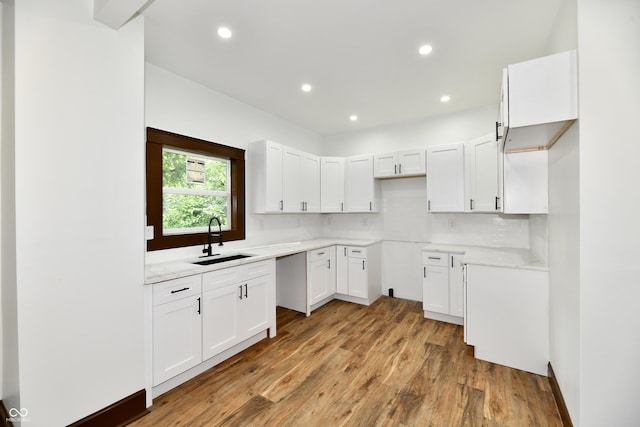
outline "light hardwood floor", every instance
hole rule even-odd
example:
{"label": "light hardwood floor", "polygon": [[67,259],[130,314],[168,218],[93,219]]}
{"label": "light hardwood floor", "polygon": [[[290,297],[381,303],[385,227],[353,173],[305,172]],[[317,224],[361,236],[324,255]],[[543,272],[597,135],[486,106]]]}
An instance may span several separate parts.
{"label": "light hardwood floor", "polygon": [[278,308],[278,336],[273,339],[267,339],[154,400],[150,413],[130,426],[140,426],[367,426],[562,426],[548,378],[474,359],[472,347],[464,345],[462,327],[425,319],[419,302],[383,297],[368,307],[335,300],[314,312],[307,318],[298,313]]}

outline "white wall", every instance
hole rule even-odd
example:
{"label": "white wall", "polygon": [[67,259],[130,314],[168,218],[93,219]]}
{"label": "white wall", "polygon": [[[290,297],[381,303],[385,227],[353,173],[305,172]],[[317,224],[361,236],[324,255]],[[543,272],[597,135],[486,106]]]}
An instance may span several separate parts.
{"label": "white wall", "polygon": [[[315,154],[320,154],[322,138],[318,135],[289,123],[275,116],[223,95],[147,62],[146,67],[146,100],[145,122],[147,126],[240,148],[247,149],[249,142],[267,139]],[[241,242],[229,242],[224,245],[229,249],[240,245],[251,246],[284,241],[293,241],[316,238],[322,235],[323,220],[321,214],[301,214],[267,215],[252,214],[250,178],[251,168],[247,166],[246,195],[247,208],[246,223],[246,240]],[[178,256],[197,256],[201,254],[201,246],[179,249],[147,252],[146,262],[157,262]],[[248,152],[245,157],[248,166],[250,158]]]}
{"label": "white wall", "polygon": [[580,366],[580,425],[585,427],[608,425],[627,426],[640,425],[638,406],[640,394],[640,317],[637,310],[640,297],[640,266],[639,259],[640,224],[638,220],[640,171],[638,160],[640,156],[640,75],[640,3],[636,0],[578,0],[578,13],[580,144],[580,317],[581,321]]}
{"label": "white wall", "polygon": [[580,225],[579,143],[578,138],[580,122],[574,124],[549,152],[549,203],[550,211],[548,215],[549,237],[550,301],[550,361],[574,424],[579,426],[580,404]]}
{"label": "white wall", "polygon": [[144,388],[144,332],[143,327],[144,233],[144,25],[142,17],[137,18],[116,32],[92,19],[92,0],[69,0],[62,2],[43,0],[22,0],[15,3],[15,211],[17,290],[17,323],[8,327],[17,329],[19,360],[16,366],[5,366],[5,373],[19,369],[20,406],[29,410],[29,426],[67,425]]}

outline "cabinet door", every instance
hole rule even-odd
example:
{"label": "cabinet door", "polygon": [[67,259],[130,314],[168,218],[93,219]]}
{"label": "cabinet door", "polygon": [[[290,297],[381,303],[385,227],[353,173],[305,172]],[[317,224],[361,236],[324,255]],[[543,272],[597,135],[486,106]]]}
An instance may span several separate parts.
{"label": "cabinet door", "polygon": [[332,294],[330,287],[331,287],[330,275],[331,263],[330,259],[328,257],[327,259],[323,259],[312,262],[309,267],[309,305],[315,304],[326,298]]}
{"label": "cabinet door", "polygon": [[303,210],[302,199],[302,186],[301,175],[302,153],[284,146],[283,152],[282,171],[282,188],[283,212],[300,212]]}
{"label": "cabinet door", "polygon": [[494,212],[498,210],[498,185],[499,181],[498,158],[499,154],[498,149],[498,145],[493,135],[488,135],[483,137],[472,140],[467,146],[467,150],[469,162],[469,199],[467,207],[473,212]]}
{"label": "cabinet door", "polygon": [[240,340],[246,339],[267,328],[269,323],[269,302],[268,293],[274,279],[272,275],[267,275],[246,281],[241,287],[242,295],[239,303],[238,318],[238,325]]}
{"label": "cabinet door", "polygon": [[201,313],[201,298],[197,296],[192,296],[153,307],[153,384],[157,385],[199,364],[202,360]]}
{"label": "cabinet door", "polygon": [[425,150],[421,149],[413,150],[402,151],[398,153],[398,174],[404,176],[417,176],[425,174]]}
{"label": "cabinet door", "polygon": [[455,143],[441,146],[428,147],[426,151],[427,175],[427,188],[428,210],[432,212],[460,212],[464,211],[465,198],[464,187],[465,183],[464,174],[464,143]]}
{"label": "cabinet door", "polygon": [[375,180],[373,174],[373,156],[356,156],[347,158],[346,173],[346,180],[345,203],[346,211],[351,212],[372,212],[377,211],[377,206]]}
{"label": "cabinet door", "polygon": [[301,158],[301,174],[300,178],[302,186],[302,192],[303,210],[306,212],[320,212],[320,158],[310,154],[304,153]]}
{"label": "cabinet door", "polygon": [[423,268],[423,310],[446,314],[449,314],[449,268],[445,266],[442,267],[425,265]]}
{"label": "cabinet door", "polygon": [[231,347],[239,342],[237,318],[238,320],[238,305],[241,290],[240,285],[233,284],[229,286],[209,291],[203,293],[202,322],[203,361]]}
{"label": "cabinet door", "polygon": [[321,205],[321,212],[340,212],[344,211],[344,207],[345,163],[344,158],[334,157],[322,157],[320,173],[321,181],[320,189],[321,193],[320,199]]}
{"label": "cabinet door", "polygon": [[348,274],[349,267],[348,246],[336,246],[336,292],[347,295],[349,294],[349,272]]}
{"label": "cabinet door", "polygon": [[397,152],[392,152],[390,153],[386,153],[378,154],[374,155],[374,177],[378,178],[391,177],[398,175],[398,159]]}
{"label": "cabinet door", "polygon": [[463,271],[461,262],[462,256],[460,255],[449,255],[449,314],[453,316],[464,317],[464,282]]}
{"label": "cabinet door", "polygon": [[348,263],[348,279],[349,295],[356,297],[364,298],[368,298],[367,263],[366,259],[350,257]]}

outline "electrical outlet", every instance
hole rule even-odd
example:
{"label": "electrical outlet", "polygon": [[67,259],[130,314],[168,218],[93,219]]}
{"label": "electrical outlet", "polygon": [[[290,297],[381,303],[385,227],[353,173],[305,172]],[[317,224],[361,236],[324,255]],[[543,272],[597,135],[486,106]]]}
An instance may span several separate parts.
{"label": "electrical outlet", "polygon": [[154,226],[146,226],[145,229],[145,236],[146,240],[150,240],[154,239]]}

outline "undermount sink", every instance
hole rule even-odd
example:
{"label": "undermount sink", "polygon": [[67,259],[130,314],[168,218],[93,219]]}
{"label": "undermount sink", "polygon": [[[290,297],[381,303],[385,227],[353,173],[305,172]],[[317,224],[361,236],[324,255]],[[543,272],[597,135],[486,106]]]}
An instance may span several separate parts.
{"label": "undermount sink", "polygon": [[233,254],[235,255],[219,256],[215,256],[212,258],[200,261],[193,262],[193,264],[203,265],[207,265],[231,261],[245,258],[250,257],[253,255],[243,254]]}

